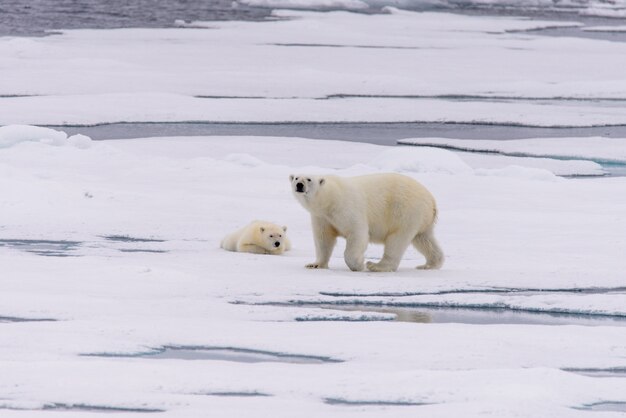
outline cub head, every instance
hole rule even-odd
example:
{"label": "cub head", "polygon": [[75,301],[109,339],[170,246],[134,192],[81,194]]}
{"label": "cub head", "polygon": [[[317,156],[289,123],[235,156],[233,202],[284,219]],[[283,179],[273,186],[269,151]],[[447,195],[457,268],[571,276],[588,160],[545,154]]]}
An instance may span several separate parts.
{"label": "cub head", "polygon": [[261,243],[264,248],[269,251],[275,251],[284,249],[285,242],[286,238],[286,233],[287,227],[285,226],[280,227],[280,226],[270,224],[259,226],[260,238],[261,236]]}
{"label": "cub head", "polygon": [[294,195],[300,200],[309,198],[315,195],[318,190],[323,186],[325,182],[325,178],[321,176],[309,175],[290,175],[290,179]]}

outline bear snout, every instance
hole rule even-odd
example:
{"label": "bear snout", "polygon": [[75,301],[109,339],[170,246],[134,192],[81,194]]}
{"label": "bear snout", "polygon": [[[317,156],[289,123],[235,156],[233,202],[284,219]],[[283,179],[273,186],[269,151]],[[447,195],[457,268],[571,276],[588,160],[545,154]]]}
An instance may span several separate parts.
{"label": "bear snout", "polygon": [[300,182],[299,181],[296,185],[296,191],[301,193],[304,192],[304,184]]}
{"label": "bear snout", "polygon": [[275,247],[279,247],[280,246],[280,242],[278,241],[277,240],[274,244]]}

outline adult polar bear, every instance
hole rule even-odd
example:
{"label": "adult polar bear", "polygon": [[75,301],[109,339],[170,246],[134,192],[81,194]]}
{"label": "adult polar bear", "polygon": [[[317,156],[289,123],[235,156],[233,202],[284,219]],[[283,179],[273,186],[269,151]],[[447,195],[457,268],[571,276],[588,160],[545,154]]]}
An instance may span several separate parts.
{"label": "adult polar bear", "polygon": [[292,190],[297,199],[311,214],[312,224],[317,258],[315,262],[305,266],[308,268],[327,268],[337,237],[346,238],[345,262],[352,271],[361,271],[365,268],[364,255],[369,242],[384,244],[384,256],[378,263],[368,262],[366,266],[371,271],[381,272],[396,271],[407,247],[411,244],[426,257],[426,263],[418,268],[423,269],[438,269],[443,265],[444,255],[432,233],[437,216],[436,202],[431,193],[421,184],[407,176],[391,173],[352,177],[301,175],[290,175]]}

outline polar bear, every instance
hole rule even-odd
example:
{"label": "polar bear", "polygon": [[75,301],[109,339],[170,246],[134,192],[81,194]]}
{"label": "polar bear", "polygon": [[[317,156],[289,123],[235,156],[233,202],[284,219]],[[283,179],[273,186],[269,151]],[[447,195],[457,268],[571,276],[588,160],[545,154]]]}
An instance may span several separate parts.
{"label": "polar bear", "polygon": [[[312,225],[316,250],[316,262],[306,265],[307,268],[327,268],[337,237],[343,237],[347,240],[344,258],[349,268],[354,271],[362,271],[366,266],[370,271],[381,272],[396,271],[407,247],[411,244],[426,257],[426,263],[418,269],[439,269],[444,261],[444,255],[434,236],[433,231],[437,216],[437,209],[435,199],[425,187],[410,177],[393,173],[384,173],[352,177],[301,175],[290,175],[293,194],[302,206],[311,213]],[[364,254],[369,242],[384,244],[384,257],[377,263],[369,262],[364,265]]]}
{"label": "polar bear", "polygon": [[278,225],[268,222],[256,220],[246,226],[226,236],[221,243],[221,248],[231,251],[278,255],[283,253],[291,248],[291,244],[286,235],[287,227]]}

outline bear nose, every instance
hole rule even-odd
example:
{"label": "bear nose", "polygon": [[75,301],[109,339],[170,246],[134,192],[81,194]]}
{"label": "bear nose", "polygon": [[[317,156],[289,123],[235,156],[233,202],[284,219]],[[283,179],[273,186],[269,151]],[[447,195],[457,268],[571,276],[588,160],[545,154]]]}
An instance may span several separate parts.
{"label": "bear nose", "polygon": [[277,240],[274,244],[275,247],[279,247],[280,246],[280,242],[278,241]]}
{"label": "bear nose", "polygon": [[296,184],[296,191],[299,192],[303,192],[304,190],[304,184],[299,182],[299,183]]}

